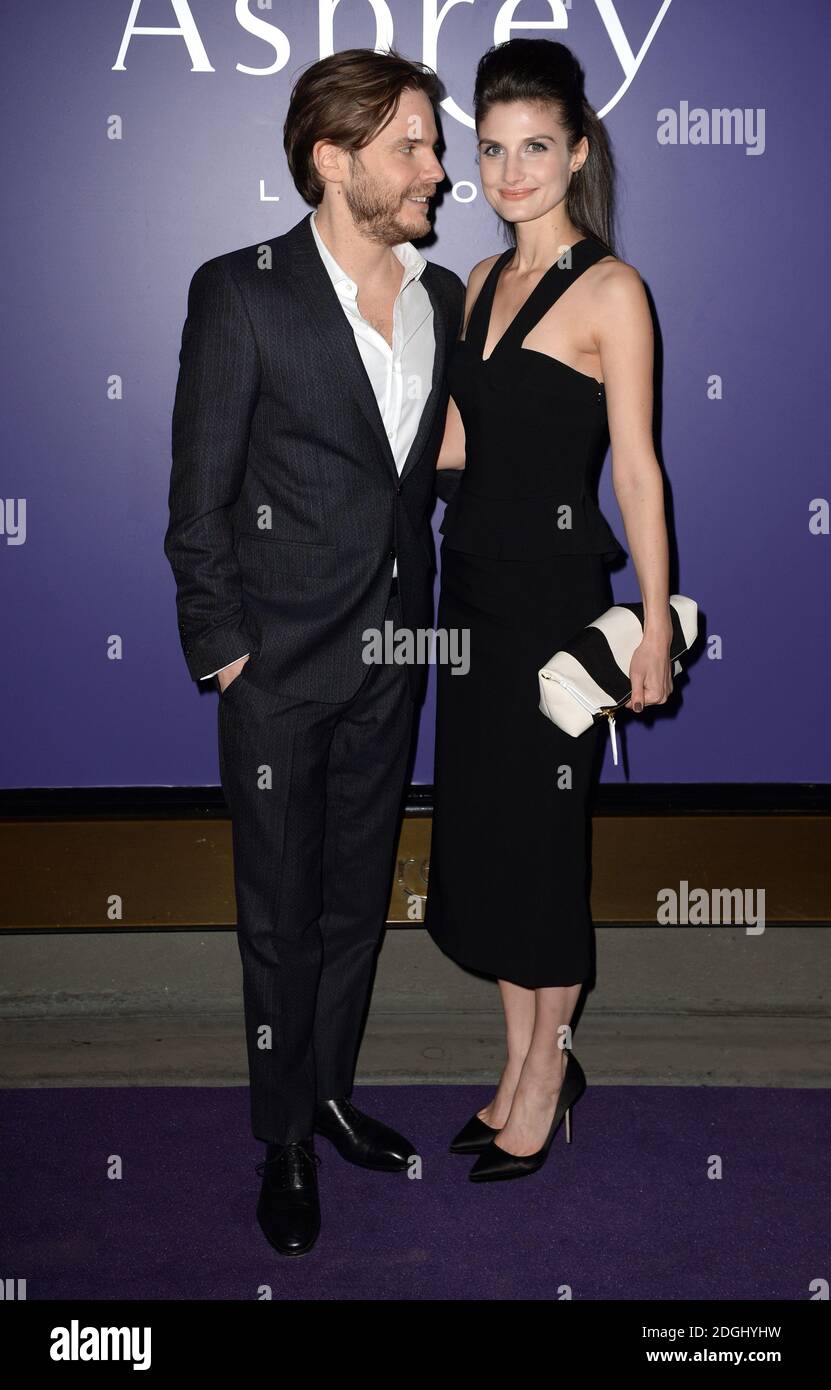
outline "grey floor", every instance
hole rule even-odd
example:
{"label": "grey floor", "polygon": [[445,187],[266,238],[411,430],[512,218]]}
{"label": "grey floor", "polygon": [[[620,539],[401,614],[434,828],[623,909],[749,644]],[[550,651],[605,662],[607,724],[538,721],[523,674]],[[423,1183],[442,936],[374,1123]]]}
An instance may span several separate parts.
{"label": "grey floor", "polygon": [[[597,983],[585,997],[575,1028],[575,1051],[593,1083],[827,1087],[831,1075],[828,979],[829,932],[824,928],[769,928],[756,937],[739,928],[597,928]],[[138,1085],[243,1085],[247,1080],[242,1020],[240,963],[234,931],[4,934],[0,941],[0,1086]],[[497,987],[459,968],[439,952],[423,929],[389,927],[384,937],[356,1081],[388,1084],[489,1082],[497,1079],[504,1055]]]}

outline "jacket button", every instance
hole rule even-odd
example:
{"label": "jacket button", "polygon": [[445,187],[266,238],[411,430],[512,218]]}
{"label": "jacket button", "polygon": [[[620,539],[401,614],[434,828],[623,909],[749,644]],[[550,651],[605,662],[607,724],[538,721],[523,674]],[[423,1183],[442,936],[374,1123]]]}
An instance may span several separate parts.
{"label": "jacket button", "polygon": [[394,558],[396,553],[394,548],[390,549],[387,553],[387,558]]}

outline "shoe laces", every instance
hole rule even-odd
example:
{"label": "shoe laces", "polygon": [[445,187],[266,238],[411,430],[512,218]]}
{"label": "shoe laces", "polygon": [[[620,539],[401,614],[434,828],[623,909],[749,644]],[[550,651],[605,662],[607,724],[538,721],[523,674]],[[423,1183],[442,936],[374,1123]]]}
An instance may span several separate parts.
{"label": "shoe laces", "polygon": [[307,1147],[305,1143],[300,1141],[284,1145],[278,1154],[271,1158],[262,1160],[255,1165],[256,1171],[260,1176],[269,1168],[276,1166],[276,1172],[282,1176],[281,1164],[285,1166],[285,1176],[289,1176],[289,1168],[294,1174],[301,1173],[304,1163],[312,1162],[319,1167],[322,1158],[312,1149]]}
{"label": "shoe laces", "polygon": [[[338,1110],[344,1119],[350,1124],[352,1128],[359,1132],[364,1124],[366,1117],[354,1105],[349,1099],[344,1098],[337,1101]],[[337,1124],[337,1121],[333,1115],[332,1118]]]}

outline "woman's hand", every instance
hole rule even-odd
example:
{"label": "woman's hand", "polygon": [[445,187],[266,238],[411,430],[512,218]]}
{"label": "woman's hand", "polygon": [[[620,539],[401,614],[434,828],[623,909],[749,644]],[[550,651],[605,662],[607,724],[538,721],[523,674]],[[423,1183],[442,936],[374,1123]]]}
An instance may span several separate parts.
{"label": "woman's hand", "polygon": [[664,636],[645,636],[633,655],[630,665],[629,675],[632,687],[632,694],[623,707],[639,713],[647,705],[664,704],[673,688],[670,654],[671,631]]}

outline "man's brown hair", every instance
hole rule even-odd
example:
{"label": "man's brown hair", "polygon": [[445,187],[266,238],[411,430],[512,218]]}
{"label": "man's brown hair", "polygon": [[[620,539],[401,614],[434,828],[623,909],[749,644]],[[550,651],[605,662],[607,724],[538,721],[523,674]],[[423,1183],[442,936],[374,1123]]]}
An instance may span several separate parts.
{"label": "man's brown hair", "polygon": [[284,128],[284,149],[295,186],[306,202],[318,206],[323,198],[324,184],[315,167],[312,151],[316,141],[325,140],[350,151],[356,151],[368,145],[392,116],[403,90],[423,91],[435,108],[441,99],[441,87],[436,73],[424,64],[407,60],[395,51],[379,53],[369,49],[356,48],[338,52],[314,63],[297,79],[292,90]]}

